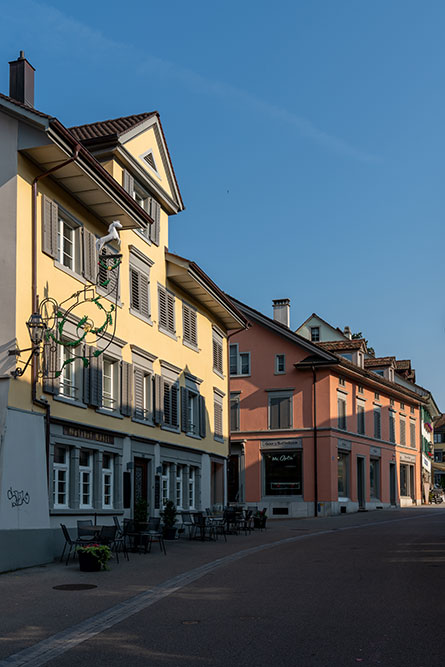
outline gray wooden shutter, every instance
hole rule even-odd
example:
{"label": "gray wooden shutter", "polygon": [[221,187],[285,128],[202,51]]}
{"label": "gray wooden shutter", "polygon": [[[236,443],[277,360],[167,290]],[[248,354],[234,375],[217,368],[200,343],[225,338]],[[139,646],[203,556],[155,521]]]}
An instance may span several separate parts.
{"label": "gray wooden shutter", "polygon": [[160,240],[160,205],[155,199],[151,198],[150,205],[150,214],[154,222],[150,226],[150,240],[155,244],[159,246]]}
{"label": "gray wooden shutter", "polygon": [[126,170],[124,170],[123,175],[123,186],[126,191],[132,196],[133,196],[134,186],[134,179],[132,175]]}
{"label": "gray wooden shutter", "polygon": [[58,344],[51,340],[44,343],[43,356],[44,369],[43,384],[43,391],[55,395],[59,394],[60,377],[55,377],[56,372],[60,371],[59,364],[60,357]]}
{"label": "gray wooden shutter", "polygon": [[179,387],[176,383],[171,386],[170,396],[171,412],[171,424],[174,428],[179,426]]}
{"label": "gray wooden shutter", "polygon": [[163,420],[163,380],[161,376],[155,374],[154,383],[154,420],[155,424],[161,424]]}
{"label": "gray wooden shutter", "polygon": [[135,417],[139,419],[143,419],[149,416],[144,414],[144,371],[138,368],[134,368],[134,405],[135,409],[134,411]]}
{"label": "gray wooden shutter", "polygon": [[185,387],[181,387],[181,430],[186,433],[189,432],[190,428],[188,421],[189,410],[188,409],[188,389]]}
{"label": "gray wooden shutter", "polygon": [[168,320],[167,328],[171,333],[175,333],[175,296],[168,292],[166,293],[167,301],[167,322]]}
{"label": "gray wooden shutter", "polygon": [[121,414],[125,416],[131,416],[132,412],[132,402],[133,368],[132,364],[124,361],[121,361]]}
{"label": "gray wooden shutter", "polygon": [[96,241],[95,235],[84,228],[83,231],[83,254],[84,258],[83,267],[83,274],[86,279],[93,283],[96,283],[98,268],[97,262]]}
{"label": "gray wooden shutter", "polygon": [[149,278],[145,274],[141,273],[139,275],[139,286],[140,308],[140,314],[147,318],[150,318],[150,312],[149,289]]}
{"label": "gray wooden shutter", "polygon": [[199,434],[202,438],[206,437],[206,418],[205,397],[203,396],[199,396]]}
{"label": "gray wooden shutter", "polygon": [[45,195],[43,195],[42,208],[42,251],[54,259],[58,259],[58,208],[57,204]]}
{"label": "gray wooden shutter", "polygon": [[165,329],[168,329],[167,306],[167,294],[164,288],[160,287],[158,288],[159,302],[159,326]]}
{"label": "gray wooden shutter", "polygon": [[103,371],[103,359],[102,354],[97,354],[98,351],[93,347],[86,347],[86,356],[89,362],[89,366],[84,369],[84,402],[93,407],[102,407],[102,393]]}
{"label": "gray wooden shutter", "polygon": [[270,429],[275,429],[279,428],[279,398],[269,398],[269,415]]}
{"label": "gray wooden shutter", "polygon": [[[83,402],[88,405],[90,404],[90,366],[83,368]],[[84,357],[90,362],[90,346],[84,344]]]}

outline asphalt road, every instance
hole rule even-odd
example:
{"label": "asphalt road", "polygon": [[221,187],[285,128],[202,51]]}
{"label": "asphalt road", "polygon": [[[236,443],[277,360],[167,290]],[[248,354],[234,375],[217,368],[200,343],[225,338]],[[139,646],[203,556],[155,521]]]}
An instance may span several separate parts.
{"label": "asphalt road", "polygon": [[254,547],[251,553],[205,571],[190,583],[119,622],[43,664],[60,667],[91,665],[95,667],[163,665],[267,666],[340,667],[360,664],[405,667],[431,667],[445,664],[444,626],[445,574],[445,511],[420,509],[407,513],[378,513],[378,521],[369,514],[343,524],[339,521],[293,522],[285,538],[272,548]]}

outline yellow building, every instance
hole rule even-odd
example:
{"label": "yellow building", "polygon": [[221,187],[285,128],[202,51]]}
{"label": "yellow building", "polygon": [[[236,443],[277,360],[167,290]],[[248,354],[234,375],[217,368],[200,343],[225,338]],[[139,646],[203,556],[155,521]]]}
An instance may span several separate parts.
{"label": "yellow building", "polygon": [[[11,63],[10,96],[0,95],[0,149],[1,292],[0,473],[0,529],[2,544],[0,570],[24,566],[53,558],[61,523],[74,527],[78,519],[98,517],[97,523],[111,523],[113,515],[131,518],[136,500],[147,499],[150,515],[157,516],[167,498],[183,510],[199,509],[225,503],[226,458],[228,453],[228,402],[227,331],[246,326],[245,318],[195,263],[168,252],[168,218],[184,209],[158,113],[147,113],[66,129],[58,120],[33,109],[34,70],[22,55]],[[31,344],[27,324],[32,313],[40,313],[45,327],[42,342],[26,369]],[[97,243],[116,220],[118,233],[100,248]]]}

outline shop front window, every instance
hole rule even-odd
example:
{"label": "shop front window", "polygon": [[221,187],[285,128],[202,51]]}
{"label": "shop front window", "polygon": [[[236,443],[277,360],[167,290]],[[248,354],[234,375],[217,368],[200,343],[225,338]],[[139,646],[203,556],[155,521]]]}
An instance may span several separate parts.
{"label": "shop front window", "polygon": [[348,498],[349,493],[349,480],[348,476],[349,462],[349,454],[342,452],[338,452],[337,460],[338,464],[338,497]]}
{"label": "shop front window", "polygon": [[265,476],[265,495],[302,495],[302,458],[300,450],[296,452],[290,451],[279,451],[271,453],[264,453],[263,456]]}
{"label": "shop front window", "polygon": [[370,496],[373,498],[379,498],[379,460],[370,460]]}

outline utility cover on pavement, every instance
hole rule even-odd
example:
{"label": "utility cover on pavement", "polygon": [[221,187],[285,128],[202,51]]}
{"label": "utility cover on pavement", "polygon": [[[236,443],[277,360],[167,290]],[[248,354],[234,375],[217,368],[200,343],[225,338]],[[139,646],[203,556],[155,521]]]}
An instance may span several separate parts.
{"label": "utility cover on pavement", "polygon": [[64,584],[66,585],[62,585],[54,586],[53,589],[57,590],[76,591],[83,590],[87,590],[97,588],[97,586],[96,585],[88,584]]}

